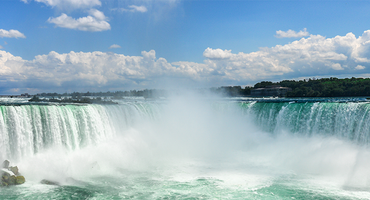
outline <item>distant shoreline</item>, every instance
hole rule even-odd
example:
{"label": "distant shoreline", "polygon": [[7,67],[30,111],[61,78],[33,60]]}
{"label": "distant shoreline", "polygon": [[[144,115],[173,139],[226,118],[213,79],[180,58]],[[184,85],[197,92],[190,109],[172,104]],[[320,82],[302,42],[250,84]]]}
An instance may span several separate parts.
{"label": "distant shoreline", "polygon": [[[370,78],[354,78],[356,77],[341,79],[333,77],[319,79],[311,78],[297,81],[293,80],[284,80],[279,82],[263,81],[257,83],[253,86],[229,86],[214,87],[206,89],[193,89],[201,94],[206,94],[211,93],[231,97],[313,97],[365,97],[370,96]],[[146,99],[154,99],[168,96],[171,94],[181,93],[182,89],[175,90],[146,89],[142,90],[138,90],[107,92],[76,92],[59,94],[57,93],[40,93],[31,95],[27,93],[19,95],[0,95],[0,97],[17,98],[45,97],[62,100],[63,99],[69,98],[73,101],[79,101],[83,98],[87,97],[89,99],[96,97],[115,99],[121,99],[127,97],[143,97]],[[272,92],[270,88],[280,88],[280,90],[286,87],[286,92]],[[271,92],[261,93],[264,90],[268,90]]]}

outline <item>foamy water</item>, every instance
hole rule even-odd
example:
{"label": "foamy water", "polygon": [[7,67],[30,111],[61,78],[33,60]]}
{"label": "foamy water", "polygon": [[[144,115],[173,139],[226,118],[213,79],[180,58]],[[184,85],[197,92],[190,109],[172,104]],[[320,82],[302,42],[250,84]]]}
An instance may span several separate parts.
{"label": "foamy water", "polygon": [[[363,102],[359,103],[314,102],[306,103],[266,103],[227,101],[217,101],[187,95],[163,101],[122,101],[117,105],[91,105],[43,106],[39,105],[1,106],[0,128],[1,132],[1,159],[9,159],[12,165],[17,165],[27,182],[21,186],[0,188],[0,198],[54,199],[240,199],[365,199],[370,197],[370,166],[368,142],[369,134],[368,104]],[[40,184],[42,179],[58,182],[59,186]]]}

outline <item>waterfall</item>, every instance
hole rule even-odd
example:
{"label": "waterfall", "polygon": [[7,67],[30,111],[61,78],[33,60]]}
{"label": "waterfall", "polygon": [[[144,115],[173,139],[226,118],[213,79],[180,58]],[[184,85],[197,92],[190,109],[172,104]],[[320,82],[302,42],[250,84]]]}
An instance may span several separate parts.
{"label": "waterfall", "polygon": [[0,158],[11,158],[16,159],[35,154],[41,150],[52,147],[63,147],[69,150],[74,150],[86,146],[98,143],[122,133],[123,131],[144,118],[154,118],[157,112],[156,107],[141,103],[126,103],[119,105],[37,105],[0,106]]}
{"label": "waterfall", "polygon": [[[362,144],[368,144],[370,140],[370,117],[369,113],[370,109],[370,105],[366,102],[347,102],[349,103],[321,102],[291,103],[285,102],[283,103],[241,103],[243,109],[247,109],[249,113],[255,121],[254,122],[265,131],[275,134],[278,134],[285,131],[294,134],[299,134],[309,136],[313,135],[334,136],[347,139]],[[244,104],[250,105],[246,107]]]}
{"label": "waterfall", "polygon": [[[116,105],[0,105],[0,158],[9,158],[16,159],[35,154],[42,150],[54,147],[62,147],[71,151],[91,145],[98,144],[106,140],[111,139],[120,134],[124,134],[126,130],[148,120],[159,120],[165,103],[140,101],[142,102],[122,102]],[[263,131],[274,135],[285,133],[308,136],[316,135],[325,136],[332,136],[362,144],[368,144],[370,140],[370,118],[369,111],[370,105],[366,102],[350,102],[346,103],[326,102],[310,102],[302,103],[276,102],[272,103],[252,102],[237,102],[239,114],[244,115]],[[222,102],[212,107],[220,112],[229,111],[235,108],[235,102]]]}

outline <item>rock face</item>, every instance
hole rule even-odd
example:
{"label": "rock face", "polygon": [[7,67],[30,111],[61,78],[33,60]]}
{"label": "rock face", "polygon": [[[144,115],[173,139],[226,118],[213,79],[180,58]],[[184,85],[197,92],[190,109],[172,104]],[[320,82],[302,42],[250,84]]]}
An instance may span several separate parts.
{"label": "rock face", "polygon": [[19,174],[19,171],[17,166],[11,167],[9,167],[10,162],[7,160],[6,159],[3,163],[2,168],[0,171],[1,175],[0,186],[4,186],[17,185],[25,183],[25,178]]}
{"label": "rock face", "polygon": [[6,168],[6,170],[9,166],[10,162],[7,160],[5,160],[2,165],[2,168]]}
{"label": "rock face", "polygon": [[11,171],[16,175],[20,174],[19,173],[18,168],[17,166],[13,167],[9,167],[8,169]]}
{"label": "rock face", "polygon": [[25,179],[24,176],[16,176],[16,178],[15,182],[17,185],[25,183]]}

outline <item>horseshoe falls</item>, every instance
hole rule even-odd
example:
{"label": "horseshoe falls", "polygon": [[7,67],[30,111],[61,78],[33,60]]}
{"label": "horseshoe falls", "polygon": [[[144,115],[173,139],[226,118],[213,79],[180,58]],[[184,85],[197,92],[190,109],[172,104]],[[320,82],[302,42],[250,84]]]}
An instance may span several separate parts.
{"label": "horseshoe falls", "polygon": [[[0,105],[0,160],[8,159],[13,166],[17,166],[26,180],[25,184],[9,187],[0,187],[0,199],[370,199],[370,104],[366,101],[287,101],[268,101],[210,98],[200,98],[189,95],[161,100],[148,101],[141,99],[120,100],[114,105],[78,104],[61,105],[55,104],[43,105],[15,103]],[[40,180],[47,180],[58,184],[52,185],[42,184]]]}

